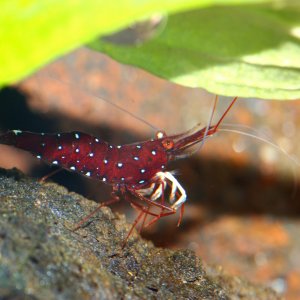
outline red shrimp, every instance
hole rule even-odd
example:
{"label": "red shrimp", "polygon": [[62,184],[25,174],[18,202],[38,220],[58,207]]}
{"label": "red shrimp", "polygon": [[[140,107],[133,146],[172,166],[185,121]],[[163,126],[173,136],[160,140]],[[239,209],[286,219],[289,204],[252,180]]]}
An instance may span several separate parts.
{"label": "red shrimp", "polygon": [[[144,215],[144,223],[147,215],[153,216],[150,225],[160,218],[175,213],[181,207],[179,224],[181,220],[186,199],[186,192],[174,176],[166,170],[168,162],[187,156],[186,150],[203,141],[207,137],[212,136],[218,129],[223,120],[237,99],[237,96],[232,101],[217,123],[200,129],[196,128],[183,133],[168,136],[162,131],[158,131],[155,138],[143,142],[119,146],[111,145],[100,138],[80,132],[74,132],[53,134],[35,133],[17,130],[8,131],[0,136],[0,143],[13,146],[30,152],[38,158],[67,170],[76,172],[93,179],[101,181],[112,186],[112,199],[102,204],[79,222],[75,229],[77,229],[96,213],[103,206],[119,201],[121,194],[135,208],[141,211],[126,238],[125,243],[133,230]],[[161,211],[157,214],[149,209],[155,205]],[[169,186],[169,193],[164,193]]]}

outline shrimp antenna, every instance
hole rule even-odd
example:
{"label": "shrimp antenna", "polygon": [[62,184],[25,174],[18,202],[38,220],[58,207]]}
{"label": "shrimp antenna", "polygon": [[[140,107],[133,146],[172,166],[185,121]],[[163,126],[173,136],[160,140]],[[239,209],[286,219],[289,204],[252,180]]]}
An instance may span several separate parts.
{"label": "shrimp antenna", "polygon": [[218,121],[216,125],[212,126],[212,125],[211,126],[212,122],[216,108],[219,99],[217,94],[216,94],[208,120],[207,125],[203,134],[203,136],[200,144],[193,153],[194,152],[199,151],[203,146],[206,139],[207,138],[211,135],[209,133],[212,129],[213,126],[213,133],[214,132],[218,131],[219,128],[225,117],[232,107],[238,98],[239,97],[236,97],[232,100],[230,104],[222,115],[220,119]]}
{"label": "shrimp antenna", "polygon": [[[277,150],[277,151],[282,153],[287,156],[289,160],[293,162],[298,166],[300,167],[300,163],[294,156],[290,155],[287,151],[271,141],[266,138],[258,136],[254,134],[242,131],[237,129],[221,128],[220,127],[219,131],[235,133],[249,137],[255,139],[259,141],[267,144],[271,146]],[[224,124],[223,126],[233,127],[235,125],[231,124]],[[245,127],[250,129],[250,127],[242,126],[240,127]]]}
{"label": "shrimp antenna", "polygon": [[[238,129],[237,129],[220,128],[219,131],[234,133],[235,133],[252,138],[269,145],[276,149],[277,151],[287,156],[290,161],[295,163],[297,165],[296,166],[300,167],[300,163],[295,157],[291,155],[283,148],[274,143],[267,138],[261,137],[254,134],[242,131]],[[296,175],[295,164],[292,169],[293,170],[294,186],[293,192],[292,194],[292,198],[296,198],[296,193],[298,189],[298,186],[296,178]],[[241,125],[240,128],[244,128],[251,129],[255,132],[257,132],[257,130],[255,130],[250,127],[245,125]],[[237,127],[233,124],[223,124],[223,126],[233,127]]]}
{"label": "shrimp antenna", "polygon": [[[113,102],[109,100],[94,94],[92,92],[81,86],[80,89],[82,91],[88,95],[92,97],[94,97],[109,104],[119,110],[129,115],[139,121],[143,123],[151,128],[156,131],[160,130],[149,122],[134,114],[124,108]],[[49,74],[45,75],[43,75],[44,76],[51,78],[53,80],[69,86],[71,87],[72,86],[73,88],[73,84],[69,81],[67,81],[56,78],[53,76]],[[42,75],[40,75],[38,76],[42,76]]]}
{"label": "shrimp antenna", "polygon": [[212,122],[212,121],[217,104],[218,100],[218,95],[216,95],[214,101],[211,111],[209,115],[208,121],[207,124],[205,131],[203,135],[203,138],[200,144],[196,149],[195,152],[197,151],[198,152],[204,145],[205,141],[208,136],[208,132],[211,126]]}

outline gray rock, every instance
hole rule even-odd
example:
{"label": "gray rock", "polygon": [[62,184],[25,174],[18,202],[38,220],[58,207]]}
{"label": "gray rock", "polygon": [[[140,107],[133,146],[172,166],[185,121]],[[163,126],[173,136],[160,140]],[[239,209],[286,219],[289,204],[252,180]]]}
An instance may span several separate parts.
{"label": "gray rock", "polygon": [[209,268],[209,275],[203,267],[200,259],[189,250],[174,251],[156,248],[149,242],[144,241],[135,232],[123,250],[122,243],[131,225],[126,223],[124,216],[113,214],[109,208],[104,208],[84,227],[75,232],[72,230],[81,218],[98,205],[74,193],[70,193],[64,188],[52,183],[40,183],[24,176],[16,170],[7,171],[0,169],[0,299],[279,299],[275,292],[269,289],[253,285],[239,278],[225,276],[217,270]]}

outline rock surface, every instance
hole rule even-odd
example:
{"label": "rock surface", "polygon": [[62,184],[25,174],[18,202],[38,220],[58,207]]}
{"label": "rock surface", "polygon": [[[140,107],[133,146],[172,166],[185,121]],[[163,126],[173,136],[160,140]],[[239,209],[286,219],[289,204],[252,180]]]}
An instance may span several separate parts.
{"label": "rock surface", "polygon": [[40,183],[24,176],[16,170],[7,171],[0,169],[0,299],[279,299],[275,292],[269,289],[254,285],[237,277],[228,277],[216,268],[204,268],[201,261],[193,252],[185,250],[173,251],[154,247],[150,242],[146,242],[134,233],[123,250],[121,245],[131,225],[127,224],[123,216],[113,214],[109,208],[104,208],[84,227],[75,232],[71,230],[79,220],[98,205],[74,193],[70,193],[64,188],[52,183]]}

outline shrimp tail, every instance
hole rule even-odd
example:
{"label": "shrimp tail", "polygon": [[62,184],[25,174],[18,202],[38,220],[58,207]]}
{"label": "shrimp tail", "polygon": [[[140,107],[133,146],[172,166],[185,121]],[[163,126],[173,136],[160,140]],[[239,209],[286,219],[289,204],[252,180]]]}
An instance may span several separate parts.
{"label": "shrimp tail", "polygon": [[17,130],[10,130],[12,131],[8,131],[0,136],[0,144],[10,145],[23,150],[28,151],[33,154],[37,154],[40,152],[41,144],[41,136],[40,134],[36,134],[29,132]]}

